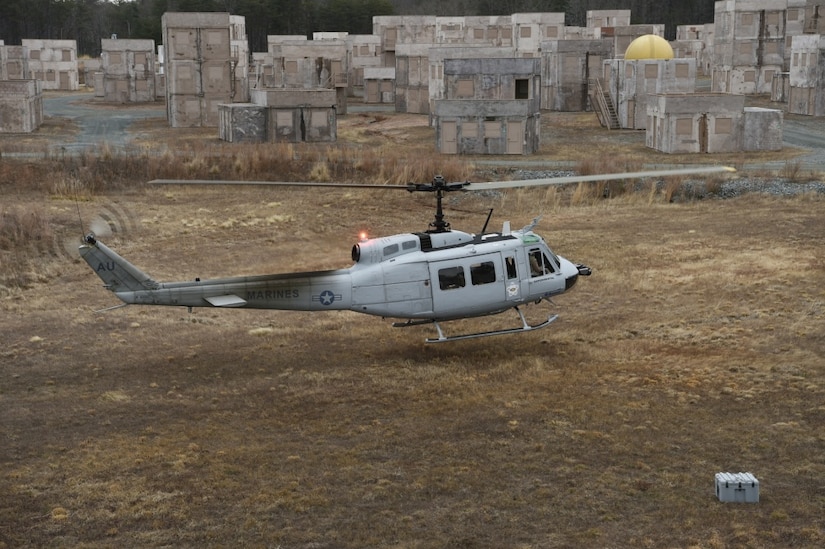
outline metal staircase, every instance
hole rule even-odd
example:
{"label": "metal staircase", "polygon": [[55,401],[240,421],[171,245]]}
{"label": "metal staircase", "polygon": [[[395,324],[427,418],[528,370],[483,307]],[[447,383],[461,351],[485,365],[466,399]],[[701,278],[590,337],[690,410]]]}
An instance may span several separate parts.
{"label": "metal staircase", "polygon": [[589,78],[589,85],[591,102],[599,120],[602,126],[612,129],[620,129],[619,119],[612,100],[609,93],[602,85],[601,79],[597,78]]}

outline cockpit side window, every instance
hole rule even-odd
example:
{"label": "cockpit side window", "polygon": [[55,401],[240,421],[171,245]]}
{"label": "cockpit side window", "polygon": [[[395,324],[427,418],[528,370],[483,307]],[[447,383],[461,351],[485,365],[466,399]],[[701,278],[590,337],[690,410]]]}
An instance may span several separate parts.
{"label": "cockpit side window", "polygon": [[505,259],[506,270],[508,279],[512,279],[517,278],[517,271],[515,257],[511,256],[507,256]]}
{"label": "cockpit side window", "polygon": [[536,277],[554,273],[555,269],[554,263],[547,258],[538,247],[528,251],[528,257],[530,266],[531,276]]}

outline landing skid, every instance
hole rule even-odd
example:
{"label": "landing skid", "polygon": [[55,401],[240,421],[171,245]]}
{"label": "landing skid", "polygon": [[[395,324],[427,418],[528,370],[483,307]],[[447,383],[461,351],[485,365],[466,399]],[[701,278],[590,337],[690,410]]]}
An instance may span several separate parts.
{"label": "landing skid", "polygon": [[543,328],[556,321],[559,315],[552,315],[545,321],[535,325],[528,324],[522,312],[516,307],[515,307],[523,326],[514,328],[450,336],[445,336],[443,331],[438,321],[432,320],[412,320],[402,323],[394,323],[392,327],[405,327],[422,325],[433,323],[438,333],[438,338],[428,338],[424,341],[428,343],[437,343],[477,338],[527,332]]}

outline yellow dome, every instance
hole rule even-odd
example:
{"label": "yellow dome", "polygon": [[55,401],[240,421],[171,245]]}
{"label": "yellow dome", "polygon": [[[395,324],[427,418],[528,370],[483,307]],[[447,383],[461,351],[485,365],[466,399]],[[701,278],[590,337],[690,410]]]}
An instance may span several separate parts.
{"label": "yellow dome", "polygon": [[664,38],[655,35],[648,34],[639,37],[633,40],[629,45],[625,53],[625,60],[656,59],[670,59],[674,58],[674,52],[670,45]]}

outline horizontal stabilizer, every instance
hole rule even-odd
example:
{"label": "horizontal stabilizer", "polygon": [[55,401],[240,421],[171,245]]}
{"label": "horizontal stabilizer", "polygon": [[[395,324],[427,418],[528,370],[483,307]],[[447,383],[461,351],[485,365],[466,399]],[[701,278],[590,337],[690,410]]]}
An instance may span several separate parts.
{"label": "horizontal stabilizer", "polygon": [[216,307],[243,307],[247,302],[243,299],[235,295],[221,295],[219,296],[205,297],[207,302]]}

